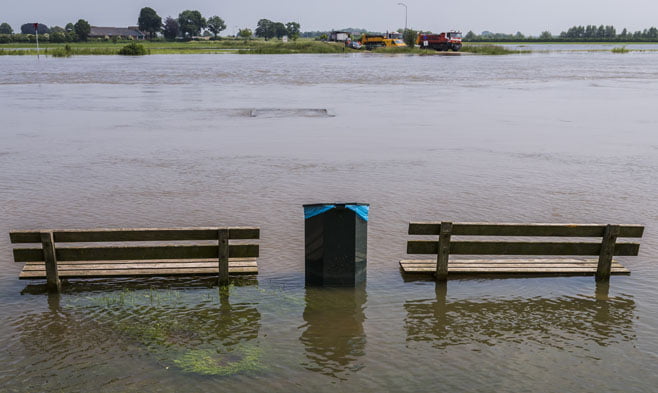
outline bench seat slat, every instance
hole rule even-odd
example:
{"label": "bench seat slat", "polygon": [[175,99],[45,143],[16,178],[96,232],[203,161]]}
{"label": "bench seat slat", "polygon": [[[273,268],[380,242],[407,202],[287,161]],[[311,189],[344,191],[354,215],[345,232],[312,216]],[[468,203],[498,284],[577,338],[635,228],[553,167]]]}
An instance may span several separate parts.
{"label": "bench seat slat", "polygon": [[[123,270],[119,269],[105,270],[74,270],[60,271],[59,278],[96,277],[117,277],[122,276],[126,277],[137,276],[159,276],[182,275],[218,275],[218,268],[182,268],[180,269],[131,269]],[[258,273],[258,269],[254,267],[233,267],[229,266],[229,274],[254,274]],[[42,279],[46,277],[45,272],[27,271],[22,271],[19,277],[21,279]]]}
{"label": "bench seat slat", "polygon": [[[218,258],[218,247],[213,245],[165,245],[161,246],[127,246],[105,247],[57,247],[56,252],[57,261],[129,260],[140,259],[205,259]],[[14,253],[15,262],[24,262],[43,261],[43,250],[39,248],[15,248]],[[231,244],[229,248],[229,257],[259,257],[259,246],[255,244]]]}
{"label": "bench seat slat", "polygon": [[[217,261],[209,262],[195,262],[191,263],[174,261],[154,263],[144,263],[140,260],[138,264],[113,263],[103,264],[86,262],[82,264],[78,262],[58,264],[59,274],[61,278],[86,277],[129,276],[187,275],[216,275],[218,271],[218,265]],[[229,274],[253,274],[258,273],[257,263],[255,259],[245,259],[229,260]],[[45,267],[44,263],[27,263],[20,274],[19,279],[38,279],[46,277]]]}
{"label": "bench seat slat", "polygon": [[[452,223],[452,235],[483,236],[523,236],[546,237],[602,237],[604,233],[606,225],[596,224],[560,224],[538,223],[525,224],[505,223]],[[408,235],[438,235],[440,231],[440,222],[410,222]],[[644,227],[640,225],[620,225],[620,233],[618,237],[632,237],[639,238],[643,236]]]}
{"label": "bench seat slat", "polygon": [[[601,243],[567,242],[507,242],[485,241],[454,241],[450,243],[450,254],[471,255],[562,255],[566,256],[579,255],[599,255],[601,250]],[[434,240],[412,240],[407,242],[407,254],[437,254],[438,250],[438,241]],[[636,256],[639,251],[639,243],[616,243],[614,250],[614,256]]]}
{"label": "bench seat slat", "polygon": [[[473,259],[471,260],[460,260],[450,261],[448,267],[449,273],[497,274],[556,274],[567,275],[571,274],[580,275],[584,274],[588,275],[592,275],[596,274],[597,268],[597,260],[541,259],[535,259],[528,261],[509,259],[487,260]],[[416,273],[433,274],[436,270],[436,261],[432,260],[401,260],[400,265],[405,273]],[[630,274],[630,271],[622,265],[615,261],[612,266],[611,274]]]}
{"label": "bench seat slat", "polygon": [[[169,263],[120,263],[100,264],[96,263],[82,264],[58,264],[58,270],[59,272],[67,270],[105,270],[118,269],[122,270],[133,269],[144,269],[197,268],[212,268],[219,264],[216,262],[202,262],[186,263],[173,262]],[[23,270],[26,271],[45,271],[45,266],[37,265],[26,265]],[[229,266],[238,267],[244,267],[257,266],[257,262],[242,262],[240,263],[229,263]]]}
{"label": "bench seat slat", "polygon": [[[449,273],[494,274],[517,274],[540,275],[544,274],[549,275],[595,275],[597,268],[581,268],[565,269],[561,268],[545,269],[520,268],[514,269],[509,268],[499,269],[490,269],[486,270],[478,268],[455,268],[449,267]],[[436,269],[430,268],[412,268],[408,269],[405,269],[405,273],[424,273],[431,274],[435,273]],[[611,274],[618,275],[628,275],[631,273],[627,269],[611,268]]]}
{"label": "bench seat slat", "polygon": [[[471,258],[467,259],[450,259],[449,264],[469,264],[473,263],[482,264],[538,264],[553,263],[576,264],[597,264],[598,260],[593,258],[495,258],[491,259],[477,258]],[[436,260],[432,259],[407,259],[399,261],[402,263],[409,264],[436,264]],[[617,260],[613,260],[612,264],[619,263]]]}
{"label": "bench seat slat", "polygon": [[[483,264],[475,263],[456,263],[450,264],[450,266],[457,267],[465,267],[490,268],[537,268],[549,268],[553,267],[558,268],[566,268],[597,267],[597,263],[585,264],[579,264],[549,263],[551,262],[542,264],[538,263],[532,264],[519,264],[503,263],[497,264],[487,263]],[[422,264],[404,263],[404,267],[426,267],[431,266],[436,267],[436,264]],[[620,264],[615,264],[611,267],[624,267]]]}
{"label": "bench seat slat", "polygon": [[[78,230],[53,230],[54,242],[113,242],[136,241],[177,241],[200,240],[217,240],[218,227],[210,228],[121,228]],[[259,239],[260,231],[258,227],[229,227],[229,239]],[[12,243],[40,243],[40,231],[10,231],[10,239]]]}

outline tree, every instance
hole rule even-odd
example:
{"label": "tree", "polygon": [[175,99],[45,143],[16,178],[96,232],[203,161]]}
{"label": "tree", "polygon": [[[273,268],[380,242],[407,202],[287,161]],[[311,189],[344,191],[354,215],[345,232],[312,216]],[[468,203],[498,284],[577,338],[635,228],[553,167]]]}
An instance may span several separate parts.
{"label": "tree", "polygon": [[403,39],[405,43],[408,47],[413,48],[415,47],[418,31],[416,31],[412,29],[408,29],[404,31],[403,35]]}
{"label": "tree", "polygon": [[223,19],[218,16],[211,16],[207,21],[207,26],[208,30],[214,34],[215,38],[217,37],[220,32],[226,29],[226,25]]}
{"label": "tree", "polygon": [[91,27],[87,21],[82,19],[80,19],[75,23],[74,27],[74,31],[80,41],[86,41],[91,31]]}
{"label": "tree", "polygon": [[50,33],[59,33],[57,32],[65,33],[65,29],[59,26],[54,26],[50,28]]}
{"label": "tree", "polygon": [[287,35],[287,31],[286,27],[283,23],[279,22],[274,22],[272,26],[274,34],[274,36],[278,38],[282,38],[283,36]]}
{"label": "tree", "polygon": [[74,24],[72,23],[68,23],[65,27],[65,31],[68,32],[73,32],[74,28]]}
{"label": "tree", "polygon": [[13,34],[13,30],[11,26],[7,23],[6,22],[1,24],[0,25],[0,34]]}
{"label": "tree", "polygon": [[549,31],[544,31],[540,34],[539,38],[543,40],[551,40],[553,37],[551,32]]}
{"label": "tree", "polygon": [[138,24],[141,31],[149,33],[149,38],[154,38],[157,32],[161,31],[162,27],[162,21],[161,17],[157,14],[155,10],[149,7],[145,7],[141,9],[140,14],[138,18]]}
{"label": "tree", "polygon": [[300,32],[300,24],[296,22],[287,22],[285,26],[288,37],[295,41],[299,38]]}
{"label": "tree", "polygon": [[50,42],[58,43],[62,43],[67,41],[67,37],[65,32],[57,31],[55,32],[51,32],[50,35]]}
{"label": "tree", "polygon": [[475,33],[473,31],[469,31],[464,37],[464,41],[473,41],[476,37]]}
{"label": "tree", "polygon": [[201,13],[196,10],[185,10],[179,14],[178,21],[179,26],[181,34],[185,37],[197,36],[200,35],[201,29],[205,28],[207,24],[206,19],[202,17]]}
{"label": "tree", "polygon": [[172,17],[167,17],[165,20],[163,27],[163,31],[164,37],[168,40],[173,40],[178,36],[179,32],[179,25],[176,19],[170,18]]}
{"label": "tree", "polygon": [[[34,25],[34,23],[26,23],[22,25],[21,26],[21,34],[35,34],[36,32]],[[49,28],[44,24],[39,23],[38,26],[38,33],[41,34],[45,34],[50,32]]]}
{"label": "tree", "polygon": [[655,39],[658,38],[658,30],[656,27],[653,27],[649,28],[646,34],[645,38]]}
{"label": "tree", "polygon": [[247,28],[241,29],[240,29],[237,35],[246,40],[250,38],[253,34],[251,30],[252,29]]}
{"label": "tree", "polygon": [[262,19],[258,21],[255,32],[255,36],[265,38],[266,40],[271,38],[275,36],[273,26],[274,22],[267,19]]}

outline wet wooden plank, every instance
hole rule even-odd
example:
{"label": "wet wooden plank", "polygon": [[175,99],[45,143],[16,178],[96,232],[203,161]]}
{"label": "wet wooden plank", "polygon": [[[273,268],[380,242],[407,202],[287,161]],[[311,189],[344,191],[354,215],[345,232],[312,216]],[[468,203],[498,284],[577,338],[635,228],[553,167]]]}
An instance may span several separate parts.
{"label": "wet wooden plank", "polygon": [[[57,261],[113,260],[158,259],[187,259],[210,258],[218,258],[218,247],[214,245],[164,245],[160,246],[126,246],[104,247],[57,247],[56,252]],[[15,262],[22,262],[43,261],[44,256],[42,248],[17,248],[13,250]],[[259,257],[259,246],[256,244],[229,245],[229,257]]]}
{"label": "wet wooden plank", "polygon": [[[497,260],[468,260],[450,261],[448,268],[448,273],[497,274],[581,274],[595,275],[597,270],[598,260],[594,260],[536,259],[529,261],[502,259]],[[436,270],[436,262],[432,260],[401,260],[400,265],[405,273],[418,273],[433,274]],[[630,271],[618,262],[614,261],[611,268],[611,274],[630,274]]]}
{"label": "wet wooden plank", "polygon": [[[603,237],[606,225],[596,224],[560,224],[538,223],[521,224],[517,223],[453,223],[452,228],[452,235],[455,236],[465,235],[470,236],[525,236],[548,237]],[[440,232],[440,222],[411,222],[409,225],[408,235],[434,235],[438,236]],[[634,237],[638,238],[643,236],[644,226],[638,225],[620,225],[619,237]]]}
{"label": "wet wooden plank", "polygon": [[[94,264],[90,263],[86,264],[67,264],[63,263],[58,265],[59,271],[72,270],[105,270],[118,269],[122,270],[131,269],[159,269],[182,268],[213,268],[218,263],[208,262],[184,263],[184,264],[173,262],[171,263],[123,263],[101,264]],[[242,263],[237,263],[229,264],[229,270],[231,266],[236,267],[256,267],[258,262],[244,262]],[[26,265],[23,270],[26,271],[40,271],[45,269],[41,266],[37,265]]]}
{"label": "wet wooden plank", "polygon": [[[202,228],[108,228],[81,230],[53,230],[55,242],[113,242],[136,241],[177,241],[200,240],[217,240],[217,232],[222,227],[206,227]],[[259,239],[260,231],[259,227],[229,227],[229,239]],[[40,231],[10,231],[10,237],[11,243],[40,243]]]}
{"label": "wet wooden plank", "polygon": [[[602,243],[569,242],[508,242],[486,241],[452,241],[450,244],[450,254],[467,255],[562,255],[566,256],[577,255],[600,255]],[[438,242],[427,240],[413,240],[407,242],[407,254],[437,254],[438,250]],[[639,252],[639,243],[617,243],[614,249],[614,256],[636,256]]]}
{"label": "wet wooden plank", "polygon": [[[99,264],[130,264],[135,263],[146,264],[169,263],[187,264],[188,263],[212,263],[216,264],[216,260],[212,259],[188,259],[182,260],[160,259],[155,259],[151,260],[110,260],[88,261],[75,261],[59,262],[59,266],[66,265],[76,265]],[[231,258],[229,261],[229,265],[242,264],[257,264],[257,258]],[[25,266],[44,266],[44,261],[37,262],[26,262]]]}
{"label": "wet wooden plank", "polygon": [[[597,264],[579,263],[548,263],[542,264],[538,263],[532,264],[520,264],[506,263],[494,264],[488,263],[484,264],[474,263],[451,263],[450,267],[474,267],[486,269],[491,268],[505,267],[514,268],[552,268],[556,267],[563,268],[581,268],[579,267],[595,268]],[[403,263],[402,265],[406,267],[426,267],[430,266],[435,268],[437,264],[423,264]],[[610,267],[623,267],[619,264],[615,264]]]}
{"label": "wet wooden plank", "polygon": [[[87,277],[112,277],[123,276],[127,277],[134,276],[158,276],[181,275],[218,275],[218,269],[217,262],[213,262],[211,267],[191,267],[165,268],[117,269],[113,268],[109,269],[60,269],[60,278]],[[258,266],[246,266],[229,264],[229,274],[258,274]],[[46,278],[45,269],[35,270],[28,270],[24,269],[20,274],[19,278],[24,279],[41,279]]]}
{"label": "wet wooden plank", "polygon": [[[553,263],[582,264],[597,264],[599,260],[592,258],[494,258],[490,259],[478,258],[470,259],[463,258],[465,259],[451,259],[449,264],[467,264],[471,263],[486,264],[499,264],[503,263],[522,264]],[[436,264],[435,260],[431,259],[407,259],[399,261],[402,263],[423,264]],[[618,264],[619,262],[613,259],[612,264]]]}
{"label": "wet wooden plank", "polygon": [[[529,268],[525,269],[507,269],[503,268],[499,269],[493,269],[485,270],[477,268],[455,268],[449,267],[449,273],[454,274],[465,274],[484,275],[488,274],[511,275],[515,274],[522,275],[524,274],[529,275],[596,275],[596,268],[591,268],[565,269],[561,268],[549,269],[533,269]],[[407,274],[422,274],[433,275],[436,270],[427,268],[411,268],[404,271]],[[630,275],[630,271],[626,269],[611,269],[611,275]]]}

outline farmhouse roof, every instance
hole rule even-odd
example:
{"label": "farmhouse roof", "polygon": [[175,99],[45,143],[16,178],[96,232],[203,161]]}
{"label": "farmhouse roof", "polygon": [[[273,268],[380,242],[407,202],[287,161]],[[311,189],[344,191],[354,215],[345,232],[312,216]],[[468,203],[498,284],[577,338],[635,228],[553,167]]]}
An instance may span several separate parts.
{"label": "farmhouse roof", "polygon": [[124,28],[120,27],[105,27],[91,26],[90,36],[111,36],[121,36],[126,37],[130,36],[137,37],[142,37],[145,35],[135,27],[128,27]]}

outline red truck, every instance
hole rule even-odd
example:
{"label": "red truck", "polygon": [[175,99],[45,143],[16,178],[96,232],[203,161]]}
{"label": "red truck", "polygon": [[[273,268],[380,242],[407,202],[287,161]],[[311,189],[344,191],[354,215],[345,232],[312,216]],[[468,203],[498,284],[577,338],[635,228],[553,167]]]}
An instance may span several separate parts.
{"label": "red truck", "polygon": [[458,51],[462,48],[462,36],[461,32],[455,31],[451,31],[438,34],[418,33],[416,44],[420,46],[421,49],[434,49],[438,51],[445,51],[449,50]]}

